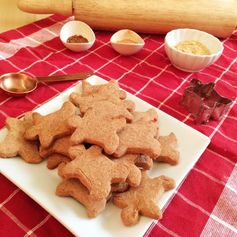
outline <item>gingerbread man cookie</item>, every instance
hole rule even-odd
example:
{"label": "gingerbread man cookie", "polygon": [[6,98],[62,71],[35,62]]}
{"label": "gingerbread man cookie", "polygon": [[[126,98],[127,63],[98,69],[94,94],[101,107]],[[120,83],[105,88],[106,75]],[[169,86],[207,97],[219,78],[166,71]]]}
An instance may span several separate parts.
{"label": "gingerbread man cookie", "polygon": [[45,116],[43,116],[37,113],[33,113],[33,117],[34,125],[28,129],[26,130],[25,135],[24,135],[26,139],[31,140],[37,140],[38,137],[42,147],[46,148],[50,146],[53,142],[55,139],[71,134],[72,130],[70,128],[67,123],[67,119],[76,114],[76,108],[71,102],[67,101],[63,105],[60,110],[57,111],[52,113]]}
{"label": "gingerbread man cookie", "polygon": [[161,210],[157,205],[157,198],[160,198],[164,192],[174,188],[175,184],[174,180],[168,177],[164,176],[153,178],[149,178],[146,172],[142,172],[142,178],[140,186],[136,187],[131,187],[127,192],[115,194],[112,201],[118,207],[122,209],[121,216],[123,222],[126,226],[130,226],[136,224],[139,219],[139,215],[146,216],[155,219],[160,219],[162,216]]}
{"label": "gingerbread man cookie", "polygon": [[110,82],[106,84],[93,86],[88,83],[89,82],[83,81],[82,84],[83,90],[83,94],[73,93],[70,95],[70,99],[76,106],[80,108],[80,112],[83,114],[90,108],[91,108],[99,101],[109,101],[115,104],[120,104],[120,103],[127,107],[128,111],[133,111],[135,107],[134,103],[133,102],[128,100],[124,100],[126,97],[126,92],[120,90],[116,82],[117,81],[110,81]]}
{"label": "gingerbread man cookie", "polygon": [[10,157],[14,157],[18,155],[24,160],[29,163],[40,163],[43,159],[39,154],[38,148],[38,144],[35,142],[29,141],[25,139],[24,139],[23,135],[26,130],[27,129],[33,125],[32,115],[33,114],[30,113],[26,114],[23,120],[21,120],[14,118],[7,118],[6,123],[6,128],[7,126],[9,132],[8,133],[4,140],[0,143],[0,157],[8,158]]}
{"label": "gingerbread man cookie", "polygon": [[61,138],[60,138],[56,140],[55,141],[51,146],[47,148],[41,147],[40,148],[40,155],[43,157],[49,157],[47,156],[57,153],[55,154],[60,154],[68,157],[69,155],[68,151],[71,146],[71,143],[70,136],[66,136]]}
{"label": "gingerbread man cookie", "polygon": [[71,137],[72,144],[80,144],[84,142],[97,145],[102,147],[107,154],[111,154],[115,152],[119,144],[119,138],[117,134],[120,130],[126,126],[126,119],[130,121],[133,117],[131,113],[127,109],[124,105],[116,105],[109,101],[99,101],[94,107],[89,109],[82,118],[79,116],[74,116],[68,120],[68,122],[72,129],[76,129]]}
{"label": "gingerbread man cookie", "polygon": [[112,92],[109,94],[115,94],[116,96],[117,97],[123,100],[124,99],[126,99],[126,92],[122,90],[120,90],[119,86],[117,81],[113,80],[110,80],[108,83],[99,85],[91,85],[88,81],[84,80],[83,82],[82,80],[82,93],[83,95],[98,94],[102,94],[105,92]]}
{"label": "gingerbread man cookie", "polygon": [[156,110],[152,108],[144,112],[139,112],[135,111],[133,114],[133,122],[140,121],[140,120],[148,122],[152,122],[157,123],[158,119],[158,115]]}
{"label": "gingerbread man cookie", "polygon": [[119,137],[119,145],[117,149],[113,155],[116,157],[120,157],[126,153],[143,154],[149,156],[154,159],[160,155],[161,148],[158,140],[157,139],[158,134],[157,117],[157,112],[153,109],[148,110],[148,111],[140,113],[138,112],[134,113],[134,118],[131,124],[126,124],[126,127],[118,133]]}
{"label": "gingerbread man cookie", "polygon": [[174,133],[171,133],[167,136],[160,136],[159,139],[158,139],[161,145],[161,152],[159,156],[158,156],[156,160],[168,163],[172,165],[174,165],[178,164],[180,155],[176,148],[177,146],[177,139]]}
{"label": "gingerbread man cookie", "polygon": [[125,182],[128,178],[133,184],[134,179],[129,179],[128,177],[131,171],[130,167],[126,164],[122,163],[117,163],[109,159],[109,158],[102,154],[102,149],[95,145],[86,150],[83,145],[71,147],[69,152],[73,160],[65,165],[61,168],[60,173],[65,178],[75,178],[79,179],[84,186],[89,190],[90,195],[97,199],[107,198],[111,190],[111,184],[116,183]]}
{"label": "gingerbread man cookie", "polygon": [[120,165],[124,165],[126,168],[127,166],[128,174],[126,181],[128,184],[129,185],[135,187],[139,185],[141,180],[141,170],[136,166],[135,162],[137,159],[139,155],[129,154],[127,154],[125,155],[119,159],[115,159],[113,160],[116,164]]}
{"label": "gingerbread man cookie", "polygon": [[78,179],[65,179],[57,186],[56,190],[56,194],[59,196],[65,197],[66,196],[70,196],[74,198],[82,204],[87,208],[87,213],[89,217],[96,217],[99,213],[105,209],[106,203],[106,199],[94,199],[89,193],[85,186],[84,187]]}

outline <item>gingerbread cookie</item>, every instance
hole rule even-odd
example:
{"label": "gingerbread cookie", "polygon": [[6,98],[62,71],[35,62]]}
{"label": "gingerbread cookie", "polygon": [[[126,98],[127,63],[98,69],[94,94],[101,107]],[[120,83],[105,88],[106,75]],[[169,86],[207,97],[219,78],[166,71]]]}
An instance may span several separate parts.
{"label": "gingerbread cookie", "polygon": [[82,145],[78,146],[71,147],[69,151],[71,156],[73,159],[72,161],[63,166],[60,172],[64,178],[75,178],[79,179],[84,186],[89,190],[90,195],[97,199],[107,198],[111,190],[111,184],[116,183],[125,182],[127,179],[133,183],[134,179],[128,179],[131,171],[127,164],[121,163],[117,163],[109,159],[109,158],[102,154],[102,149],[99,147],[94,145],[87,150]]}
{"label": "gingerbread cookie", "polygon": [[66,196],[70,196],[74,198],[82,204],[87,208],[87,213],[89,217],[96,217],[99,213],[105,209],[106,203],[106,199],[94,199],[89,193],[85,186],[84,187],[78,179],[65,179],[57,186],[56,190],[56,194],[59,196],[65,197]]}
{"label": "gingerbread cookie", "polygon": [[119,86],[117,81],[113,80],[110,80],[108,83],[99,85],[91,85],[88,81],[84,80],[82,82],[82,93],[83,95],[98,94],[102,94],[105,92],[112,92],[109,94],[115,94],[118,98],[122,99],[126,99],[126,92],[122,90],[120,90]]}
{"label": "gingerbread cookie", "polygon": [[72,129],[76,129],[71,137],[72,144],[80,144],[85,142],[97,145],[102,147],[107,154],[111,154],[115,152],[119,144],[119,138],[117,132],[126,126],[126,119],[130,121],[133,117],[131,113],[127,109],[124,105],[116,105],[109,101],[99,101],[94,107],[89,109],[82,118],[79,116],[74,116],[68,120],[68,122]]}
{"label": "gingerbread cookie", "polygon": [[178,164],[180,155],[176,148],[177,146],[177,139],[174,133],[171,133],[167,136],[160,136],[159,139],[158,139],[161,145],[161,151],[160,155],[155,159],[158,161],[160,161],[168,163],[172,165],[174,165]]}
{"label": "gingerbread cookie", "polygon": [[66,101],[63,105],[60,110],[57,111],[53,113],[43,116],[37,113],[33,113],[33,117],[34,125],[28,129],[26,130],[25,135],[24,135],[26,139],[31,140],[37,140],[38,137],[42,147],[46,148],[50,146],[53,142],[55,139],[71,134],[71,130],[67,123],[67,119],[76,114],[76,107],[70,102]]}
{"label": "gingerbread cookie", "polygon": [[113,160],[116,164],[125,166],[126,167],[128,171],[128,175],[126,181],[128,184],[129,185],[135,187],[139,185],[141,180],[141,170],[135,165],[135,161],[136,161],[139,155],[129,154],[127,154],[125,155],[119,159],[115,159]]}
{"label": "gingerbread cookie", "polygon": [[43,159],[39,154],[38,148],[38,144],[36,142],[28,141],[24,139],[23,135],[26,129],[32,126],[33,122],[31,113],[27,113],[24,118],[25,119],[21,120],[14,118],[7,118],[6,122],[6,126],[8,129],[8,133],[4,140],[0,143],[0,157],[6,158],[13,157],[17,156],[18,155],[24,160],[29,163],[40,163]]}
{"label": "gingerbread cookie", "polygon": [[69,155],[68,151],[71,146],[71,143],[70,136],[66,136],[61,138],[60,138],[56,140],[55,141],[51,146],[47,148],[41,147],[40,148],[40,155],[43,157],[49,157],[47,156],[57,153],[55,154],[60,154],[68,157]]}
{"label": "gingerbread cookie", "polygon": [[126,92],[120,90],[116,81],[110,81],[110,82],[106,84],[93,86],[88,83],[89,82],[83,81],[82,84],[83,90],[82,94],[74,93],[70,94],[70,99],[76,106],[80,108],[80,112],[83,114],[90,108],[91,108],[99,101],[109,101],[115,104],[120,104],[120,103],[127,107],[128,111],[133,111],[135,107],[134,103],[132,101],[124,100],[126,97]]}
{"label": "gingerbread cookie", "polygon": [[113,160],[117,163],[122,163],[126,165],[130,171],[130,175],[129,173],[127,180],[126,178],[126,182],[116,183],[117,184],[112,184],[111,191],[112,192],[124,192],[128,190],[130,186],[131,186],[135,187],[139,185],[141,180],[141,169],[150,169],[153,163],[153,161],[152,159],[148,157],[144,158],[140,158],[144,156],[142,155],[127,154],[120,158],[121,159]]}
{"label": "gingerbread cookie", "polygon": [[133,122],[136,122],[142,120],[142,121],[151,122],[157,123],[158,119],[158,115],[156,110],[152,108],[144,112],[139,112],[135,111],[133,114]]}
{"label": "gingerbread cookie", "polygon": [[60,154],[53,154],[49,156],[48,155],[47,164],[47,168],[50,169],[54,169],[58,167],[61,163],[67,163],[71,161],[72,160],[68,157]]}
{"label": "gingerbread cookie", "polygon": [[120,157],[126,153],[143,154],[149,156],[154,159],[160,155],[161,150],[159,141],[157,139],[158,134],[157,119],[157,112],[153,109],[140,113],[138,112],[134,113],[134,118],[132,123],[125,125],[127,126],[118,133],[119,137],[119,145],[117,149],[113,155],[116,157]]}
{"label": "gingerbread cookie", "polygon": [[103,91],[109,92],[109,88],[113,93],[115,91],[118,92],[120,91],[116,81],[111,81],[105,84],[99,85],[91,85],[88,81],[84,80],[82,82],[82,92],[79,93],[75,92],[71,93],[69,99],[70,97],[70,101],[78,107],[80,106],[81,102],[81,100],[83,100],[87,98],[95,99],[96,101],[105,100],[110,96],[115,97],[122,100],[126,98],[126,93],[125,91],[123,95],[119,95],[118,93],[116,93],[113,95],[111,95],[112,93],[106,93],[104,96],[101,92],[100,94],[101,89]]}
{"label": "gingerbread cookie", "polygon": [[154,178],[149,178],[146,172],[142,172],[142,178],[140,186],[136,187],[131,187],[127,192],[115,194],[112,200],[114,204],[118,207],[122,209],[121,216],[123,222],[126,226],[130,226],[136,224],[139,219],[139,215],[146,216],[155,219],[160,219],[162,216],[161,210],[157,205],[157,198],[160,198],[163,193],[175,187],[175,181],[169,177],[163,176],[158,177]]}

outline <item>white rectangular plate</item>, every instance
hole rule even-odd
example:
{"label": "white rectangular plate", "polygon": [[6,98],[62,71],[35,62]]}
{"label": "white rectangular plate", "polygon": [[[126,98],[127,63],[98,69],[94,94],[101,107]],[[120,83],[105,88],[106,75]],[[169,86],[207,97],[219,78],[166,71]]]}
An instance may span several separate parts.
{"label": "white rectangular plate", "polygon": [[[55,189],[57,185],[61,180],[58,176],[56,170],[51,171],[46,168],[46,162],[36,165],[28,164],[18,158],[0,159],[0,171],[4,175],[21,189],[44,208],[67,228],[76,236],[85,237],[103,236],[104,237],[129,237],[133,236],[142,237],[152,222],[150,218],[142,217],[137,225],[130,227],[125,227],[120,218],[120,212],[121,210],[109,203],[107,207],[98,217],[91,219],[88,218],[84,207],[71,198],[64,198],[55,196]],[[155,164],[150,174],[152,176],[166,175],[175,179],[177,186],[180,184],[190,170],[194,165],[208,145],[211,139],[181,122],[161,111],[157,110],[159,118],[160,135],[168,135],[171,131],[176,134],[178,141],[178,148],[181,156],[180,163],[176,166],[172,166],[165,164]],[[44,115],[59,109],[64,101],[68,100],[68,96],[74,91],[78,91],[81,87],[81,82],[75,86],[67,90],[40,107],[36,111]],[[135,102],[137,111],[145,111],[153,106],[130,94],[129,93],[127,98]],[[173,194],[174,190],[165,193],[159,202],[159,206],[163,208]],[[93,84],[102,84],[107,82],[96,76],[92,76],[87,80]],[[0,131],[0,141],[2,141],[8,132],[5,128]],[[17,202],[15,205],[19,205]]]}

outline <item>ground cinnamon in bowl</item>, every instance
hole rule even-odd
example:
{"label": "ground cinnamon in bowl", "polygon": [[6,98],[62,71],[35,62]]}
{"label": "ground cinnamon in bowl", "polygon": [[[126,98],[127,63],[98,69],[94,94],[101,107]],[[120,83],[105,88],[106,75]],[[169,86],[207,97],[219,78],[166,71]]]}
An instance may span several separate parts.
{"label": "ground cinnamon in bowl", "polygon": [[67,43],[88,43],[89,42],[87,38],[86,38],[81,35],[74,35],[72,36],[71,36],[67,39]]}

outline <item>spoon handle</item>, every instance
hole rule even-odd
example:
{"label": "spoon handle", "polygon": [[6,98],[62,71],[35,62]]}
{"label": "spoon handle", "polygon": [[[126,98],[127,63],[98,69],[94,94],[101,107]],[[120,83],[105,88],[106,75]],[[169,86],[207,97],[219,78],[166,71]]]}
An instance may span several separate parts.
{"label": "spoon handle", "polygon": [[71,74],[55,76],[40,77],[36,77],[37,81],[42,82],[55,82],[64,81],[79,80],[83,80],[93,75],[93,73],[91,72],[81,72],[79,73]]}

